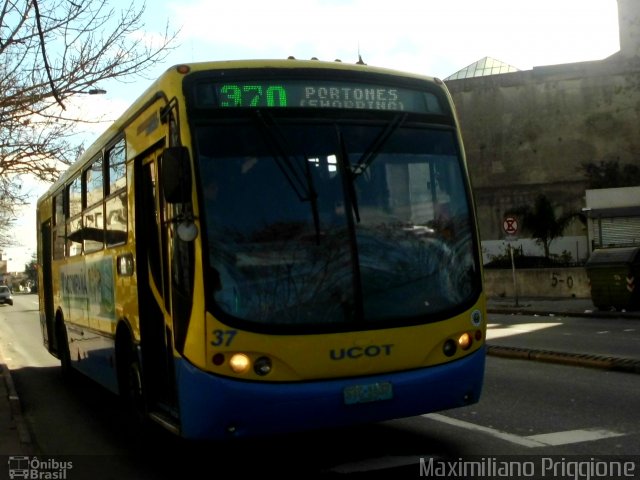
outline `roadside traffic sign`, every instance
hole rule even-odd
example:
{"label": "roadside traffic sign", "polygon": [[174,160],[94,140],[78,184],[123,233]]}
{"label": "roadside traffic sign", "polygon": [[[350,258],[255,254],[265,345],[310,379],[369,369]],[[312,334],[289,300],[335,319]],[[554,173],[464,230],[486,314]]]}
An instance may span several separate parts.
{"label": "roadside traffic sign", "polygon": [[518,231],[518,222],[515,216],[510,215],[504,217],[503,224],[503,229],[506,234],[511,236],[515,236]]}

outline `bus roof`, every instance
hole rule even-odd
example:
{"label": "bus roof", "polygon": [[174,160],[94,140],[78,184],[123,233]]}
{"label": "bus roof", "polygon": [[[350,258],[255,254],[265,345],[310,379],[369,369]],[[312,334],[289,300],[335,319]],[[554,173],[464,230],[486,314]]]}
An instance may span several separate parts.
{"label": "bus roof", "polygon": [[[371,66],[361,63],[345,63],[338,60],[334,61],[308,60],[299,60],[291,57],[287,59],[236,60],[207,62],[189,63],[183,64],[188,66],[192,72],[214,69],[232,69],[271,68],[294,69],[325,69],[351,71],[356,71],[401,76],[429,81],[436,81],[435,78],[414,73],[380,67]],[[165,73],[175,71],[179,65],[174,65],[168,69]]]}
{"label": "bus roof", "polygon": [[409,72],[379,67],[370,66],[363,63],[344,63],[338,60],[332,62],[313,59],[309,60],[300,60],[290,57],[286,59],[272,59],[232,60],[175,64],[163,72],[82,154],[40,198],[38,202],[50,195],[71,177],[77,173],[87,161],[96,156],[100,151],[117,137],[126,125],[141,109],[146,104],[168,96],[163,92],[172,79],[183,77],[191,73],[210,70],[237,69],[257,69],[261,68],[284,69],[302,69],[335,70],[397,76],[439,84],[444,88],[444,84],[440,79]]}

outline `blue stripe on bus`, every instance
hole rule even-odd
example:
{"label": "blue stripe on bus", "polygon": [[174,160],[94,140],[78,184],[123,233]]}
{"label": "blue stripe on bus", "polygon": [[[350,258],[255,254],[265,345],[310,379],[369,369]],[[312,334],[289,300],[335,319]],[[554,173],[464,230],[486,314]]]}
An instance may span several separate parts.
{"label": "blue stripe on bus", "polygon": [[[181,430],[184,437],[196,439],[217,439],[271,434],[321,428],[329,428],[406,417],[458,407],[479,401],[484,373],[485,351],[481,349],[465,358],[438,366],[402,372],[355,378],[294,383],[268,383],[240,381],[205,373],[182,359],[176,362],[181,404],[187,406],[181,410]],[[393,386],[393,399],[345,405],[343,389],[355,385],[370,385],[379,382],[391,382]]]}

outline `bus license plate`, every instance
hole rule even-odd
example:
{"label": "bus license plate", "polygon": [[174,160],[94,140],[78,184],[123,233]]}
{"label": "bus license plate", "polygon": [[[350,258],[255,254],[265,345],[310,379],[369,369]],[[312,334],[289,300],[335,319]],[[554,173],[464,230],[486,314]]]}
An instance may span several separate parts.
{"label": "bus license plate", "polygon": [[393,399],[393,390],[391,382],[376,382],[378,383],[353,385],[344,388],[343,393],[344,399],[344,403],[348,405],[361,403],[365,403]]}

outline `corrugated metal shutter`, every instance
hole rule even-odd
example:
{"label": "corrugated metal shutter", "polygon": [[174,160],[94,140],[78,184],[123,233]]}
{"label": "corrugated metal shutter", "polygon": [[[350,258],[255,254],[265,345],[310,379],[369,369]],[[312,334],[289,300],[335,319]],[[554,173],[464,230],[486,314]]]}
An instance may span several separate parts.
{"label": "corrugated metal shutter", "polygon": [[598,245],[602,247],[629,245],[640,245],[640,217],[615,217],[613,218],[601,218],[593,222],[593,237]]}

